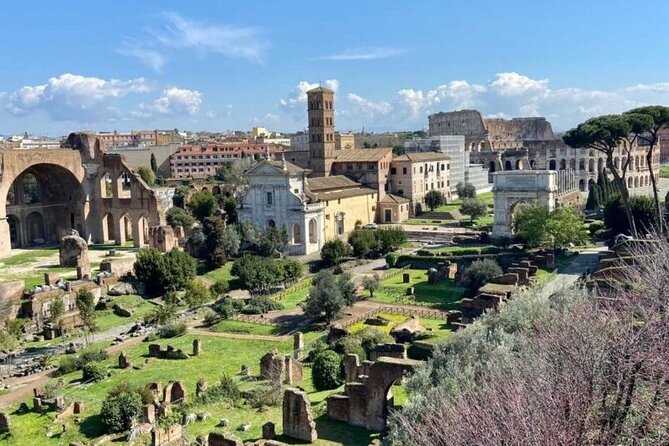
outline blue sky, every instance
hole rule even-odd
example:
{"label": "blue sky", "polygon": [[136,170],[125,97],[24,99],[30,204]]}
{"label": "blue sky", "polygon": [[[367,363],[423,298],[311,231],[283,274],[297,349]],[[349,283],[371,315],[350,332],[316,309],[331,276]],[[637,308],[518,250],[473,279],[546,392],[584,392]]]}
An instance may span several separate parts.
{"label": "blue sky", "polygon": [[83,129],[122,130],[159,127],[198,130],[248,129],[256,124],[283,131],[301,130],[306,124],[304,91],[319,82],[336,89],[337,127],[342,130],[397,130],[425,128],[428,113],[475,107],[490,116],[547,116],[560,131],[592,115],[620,111],[642,104],[669,103],[669,58],[666,54],[668,2],[662,0],[634,1],[608,0],[512,1],[490,0],[398,1],[188,1],[41,1],[3,3],[0,81],[0,134],[27,132],[57,135]]}

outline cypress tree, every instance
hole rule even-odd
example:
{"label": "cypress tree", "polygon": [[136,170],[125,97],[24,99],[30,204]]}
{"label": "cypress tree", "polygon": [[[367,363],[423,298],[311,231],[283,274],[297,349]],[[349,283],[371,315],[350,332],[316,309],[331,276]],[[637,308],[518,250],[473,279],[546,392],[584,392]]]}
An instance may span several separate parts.
{"label": "cypress tree", "polygon": [[595,210],[597,207],[598,195],[598,191],[597,193],[598,186],[596,185],[592,185],[589,190],[589,191],[586,203],[586,210]]}
{"label": "cypress tree", "polygon": [[157,161],[154,153],[151,153],[150,162],[150,166],[152,171],[156,174],[157,174]]}

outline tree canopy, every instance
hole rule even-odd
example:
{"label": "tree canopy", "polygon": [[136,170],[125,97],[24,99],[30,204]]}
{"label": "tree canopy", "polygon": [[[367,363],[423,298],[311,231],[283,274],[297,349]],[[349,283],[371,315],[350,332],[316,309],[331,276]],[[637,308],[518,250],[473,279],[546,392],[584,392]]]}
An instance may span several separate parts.
{"label": "tree canopy", "polygon": [[312,316],[323,317],[328,324],[339,316],[346,303],[341,290],[334,275],[329,270],[320,270],[314,277],[308,296],[303,305],[305,313]]}
{"label": "tree canopy", "polygon": [[436,207],[443,205],[447,201],[444,195],[440,190],[433,189],[426,193],[424,197],[425,204],[429,207],[432,212]]}

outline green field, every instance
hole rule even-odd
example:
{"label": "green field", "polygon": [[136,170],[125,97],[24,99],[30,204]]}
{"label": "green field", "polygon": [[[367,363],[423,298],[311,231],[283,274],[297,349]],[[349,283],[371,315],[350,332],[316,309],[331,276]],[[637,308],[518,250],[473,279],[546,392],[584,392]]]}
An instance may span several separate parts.
{"label": "green field", "polygon": [[[420,318],[420,322],[427,330],[421,338],[422,341],[433,343],[439,342],[449,338],[452,334],[452,330],[445,320]],[[398,324],[408,319],[408,316],[386,313],[380,313],[379,316],[390,321],[389,325],[368,325],[361,321],[348,328],[349,332],[354,333],[370,328],[388,334]]]}
{"label": "green field", "polygon": [[662,166],[660,169],[660,177],[667,178],[669,178],[669,166]]}
{"label": "green field", "polygon": [[12,266],[18,266],[30,263],[35,261],[36,259],[48,257],[53,255],[57,255],[59,251],[57,247],[52,248],[36,249],[31,249],[21,253],[5,258],[0,261],[0,265],[9,267]]}
{"label": "green field", "polygon": [[[108,309],[96,311],[96,324],[99,332],[118,326],[123,325],[142,320],[147,315],[154,311],[156,306],[147,300],[137,295],[117,296],[112,302],[108,303]],[[133,314],[131,317],[124,317],[118,316],[113,313],[112,307],[116,302],[124,308],[132,310]]]}
{"label": "green field", "polygon": [[[121,382],[128,382],[142,386],[149,382],[158,381],[165,385],[171,380],[181,380],[189,391],[189,398],[193,401],[196,381],[203,377],[211,386],[225,373],[238,377],[242,390],[258,385],[255,381],[242,381],[238,374],[242,365],[249,365],[254,375],[259,373],[259,358],[269,351],[276,348],[280,353],[290,353],[293,341],[272,341],[233,339],[204,336],[202,355],[184,360],[149,359],[145,356],[149,345],[144,343],[130,348],[127,353],[135,367],[122,370],[117,368],[117,356],[113,355],[106,362],[112,375],[99,383],[82,385],[78,383],[82,372],[76,372],[62,377],[66,384],[63,393],[67,401],[83,401],[85,405],[85,414],[79,425],[70,420],[70,429],[60,434],[62,423],[52,423],[53,413],[43,415],[32,412],[24,414],[12,413],[12,435],[0,437],[3,445],[24,445],[30,442],[42,445],[60,445],[75,441],[89,441],[104,434],[99,417],[100,405],[108,392]],[[261,425],[267,421],[273,421],[280,432],[281,420],[281,406],[274,406],[263,412],[244,405],[236,408],[222,402],[205,406],[193,405],[188,410],[194,412],[209,411],[213,417],[190,425],[185,429],[192,440],[198,435],[221,429],[215,427],[221,418],[228,418],[230,422],[229,430],[244,440],[253,440],[261,437]],[[371,440],[371,435],[365,430],[329,420],[324,416],[323,400],[332,392],[315,392],[310,381],[310,369],[305,368],[305,378],[299,385],[308,391],[319,434],[317,445],[367,445]],[[175,339],[157,341],[164,347],[169,344],[190,354],[194,336],[188,335]],[[251,429],[245,432],[234,431],[242,423],[251,423]],[[44,436],[51,431],[53,436]]]}
{"label": "green field", "polygon": [[249,334],[269,336],[273,336],[282,334],[282,330],[280,326],[274,325],[268,325],[256,323],[240,321],[231,319],[227,319],[219,322],[210,327],[211,331],[218,332]]}
{"label": "green field", "polygon": [[[456,287],[453,280],[445,280],[436,284],[428,284],[427,270],[419,270],[411,269],[406,271],[410,273],[410,283],[403,283],[403,274],[399,274],[389,279],[382,282],[381,289],[376,292],[371,300],[389,303],[412,303],[421,304],[445,310],[456,309],[463,294],[464,288]],[[406,291],[409,286],[414,286],[415,300],[406,295]]]}

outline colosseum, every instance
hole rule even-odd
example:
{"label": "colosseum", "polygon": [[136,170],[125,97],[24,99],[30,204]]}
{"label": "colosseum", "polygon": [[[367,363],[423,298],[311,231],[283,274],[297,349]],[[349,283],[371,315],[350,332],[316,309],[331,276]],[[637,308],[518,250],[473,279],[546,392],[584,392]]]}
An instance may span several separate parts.
{"label": "colosseum", "polygon": [[[562,170],[571,169],[576,173],[580,191],[587,192],[589,185],[597,180],[598,173],[604,169],[606,159],[602,153],[594,150],[572,148],[566,145],[558,135],[554,134],[550,122],[542,117],[514,118],[510,119],[485,118],[476,110],[461,110],[457,111],[437,113],[429,116],[429,132],[430,136],[447,135],[465,135],[465,148],[471,152],[470,159],[487,167],[491,173],[502,170]],[[628,188],[641,192],[650,188],[650,170],[646,160],[646,148],[635,143],[629,151],[631,158],[627,174]],[[617,149],[614,158],[615,167],[625,166],[627,160],[628,146],[624,145]],[[653,170],[659,177],[660,154],[658,150],[653,157]]]}

